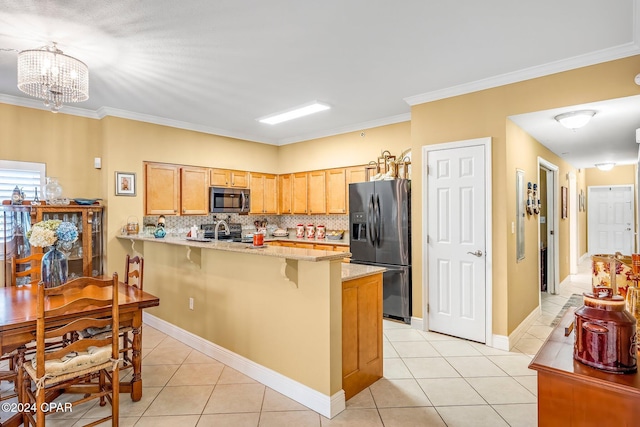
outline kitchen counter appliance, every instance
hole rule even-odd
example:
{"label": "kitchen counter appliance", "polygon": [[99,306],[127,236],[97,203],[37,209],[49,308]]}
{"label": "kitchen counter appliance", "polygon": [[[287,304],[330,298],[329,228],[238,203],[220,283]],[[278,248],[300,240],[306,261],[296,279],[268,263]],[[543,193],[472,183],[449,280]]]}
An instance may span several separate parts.
{"label": "kitchen counter appliance", "polygon": [[210,206],[209,211],[212,213],[231,213],[248,214],[250,209],[250,190],[248,189],[229,188],[219,187],[210,187]]}
{"label": "kitchen counter appliance", "polygon": [[410,184],[410,180],[398,179],[393,180],[368,182],[349,184],[349,193],[350,219],[349,223],[351,263],[384,267],[387,269],[383,274],[383,316],[410,324],[412,309],[411,258]]}

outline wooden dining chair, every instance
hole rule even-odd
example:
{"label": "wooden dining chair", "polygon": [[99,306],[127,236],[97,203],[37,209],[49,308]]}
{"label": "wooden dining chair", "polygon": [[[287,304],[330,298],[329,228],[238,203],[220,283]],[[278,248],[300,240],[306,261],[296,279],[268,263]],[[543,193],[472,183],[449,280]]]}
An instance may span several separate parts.
{"label": "wooden dining chair", "polygon": [[[125,260],[125,268],[124,281],[127,285],[135,287],[143,291],[143,281],[144,261],[143,257],[139,256],[131,257],[128,253]],[[121,328],[120,333],[122,337],[122,346],[121,350],[122,356],[122,370],[132,366],[132,347],[133,345],[132,328]]]}
{"label": "wooden dining chair", "polygon": [[[112,279],[100,279],[89,277],[78,278],[58,287],[46,288],[42,282],[38,284],[36,336],[37,347],[35,357],[29,361],[20,360],[18,380],[20,402],[24,408],[23,421],[25,426],[31,425],[45,427],[45,416],[57,410],[58,406],[44,404],[63,393],[80,393],[82,397],[70,403],[72,407],[98,398],[102,407],[108,401],[111,405],[111,415],[90,424],[95,425],[111,419],[114,426],[118,425],[119,413],[119,338],[117,333],[97,338],[83,338],[64,343],[63,347],[52,350],[45,348],[45,340],[72,334],[87,328],[103,328],[110,325],[113,330],[117,330],[119,323],[118,290],[118,277],[115,273]],[[88,307],[102,307],[106,309],[97,319],[80,314]],[[98,383],[89,383],[97,375]]]}
{"label": "wooden dining chair", "polygon": [[17,286],[19,278],[29,277],[28,282],[32,284],[38,283],[41,277],[41,262],[43,255],[42,253],[35,253],[23,258],[16,258],[15,256],[11,258],[11,286]]}
{"label": "wooden dining chair", "polygon": [[[37,283],[40,279],[41,273],[41,265],[42,253],[36,253],[26,257],[20,258],[13,256],[10,261],[11,269],[11,277],[10,286],[17,286],[18,281],[26,277],[31,284]],[[19,351],[15,350],[0,356],[0,362],[8,361],[7,365],[8,369],[4,370],[0,370],[0,381],[4,381],[15,384],[17,378],[17,374],[15,368],[15,361]],[[11,399],[17,396],[17,391],[15,386],[12,391],[0,394],[0,401]]]}

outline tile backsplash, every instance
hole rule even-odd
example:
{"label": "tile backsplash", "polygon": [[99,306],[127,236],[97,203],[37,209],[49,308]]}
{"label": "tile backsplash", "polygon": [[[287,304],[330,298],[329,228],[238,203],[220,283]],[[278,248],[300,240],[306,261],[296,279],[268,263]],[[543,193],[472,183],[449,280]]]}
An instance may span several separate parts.
{"label": "tile backsplash", "polygon": [[[244,229],[248,229],[254,226],[254,221],[266,219],[269,224],[275,224],[282,228],[294,228],[299,224],[305,224],[324,225],[327,230],[348,230],[348,215],[264,215],[266,216],[254,215],[222,214],[211,214],[207,216],[166,216],[165,221],[166,227],[169,232],[182,233],[187,233],[192,225],[196,225],[198,227],[202,224],[211,224],[217,219],[222,219],[229,222],[242,224]],[[143,226],[149,224],[156,225],[159,216],[145,216],[143,219]],[[141,227],[141,232],[144,228],[145,227]]]}

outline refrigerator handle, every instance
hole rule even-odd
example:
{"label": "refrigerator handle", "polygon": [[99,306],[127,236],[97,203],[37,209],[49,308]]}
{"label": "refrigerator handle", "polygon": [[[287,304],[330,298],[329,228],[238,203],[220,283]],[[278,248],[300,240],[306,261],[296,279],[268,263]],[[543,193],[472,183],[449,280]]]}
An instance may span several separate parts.
{"label": "refrigerator handle", "polygon": [[374,228],[374,217],[373,219],[374,206],[373,193],[369,199],[368,207],[367,220],[366,224],[367,228],[367,240],[370,244],[375,245]]}
{"label": "refrigerator handle", "polygon": [[381,217],[380,206],[379,195],[376,194],[376,198],[375,205],[376,212],[375,216],[376,220],[376,243],[378,247],[380,246],[381,226]]}

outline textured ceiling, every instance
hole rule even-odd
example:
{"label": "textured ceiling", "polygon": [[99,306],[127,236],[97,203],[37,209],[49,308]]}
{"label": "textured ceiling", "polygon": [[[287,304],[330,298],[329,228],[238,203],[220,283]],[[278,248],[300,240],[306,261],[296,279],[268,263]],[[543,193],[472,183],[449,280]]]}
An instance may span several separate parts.
{"label": "textured ceiling", "polygon": [[[114,115],[274,144],[287,143],[409,119],[410,105],[639,53],[634,26],[637,0],[614,1],[590,0],[543,0],[532,2],[497,0],[422,0],[262,1],[230,0],[200,1],[190,0],[88,1],[4,0],[0,2],[0,48],[23,50],[57,42],[61,50],[86,62],[90,69],[90,100],[63,108],[63,112],[98,117]],[[41,102],[27,99],[16,87],[16,51],[0,53],[0,101],[40,108]],[[254,119],[314,100],[329,103],[333,109],[279,125],[263,125]]]}

